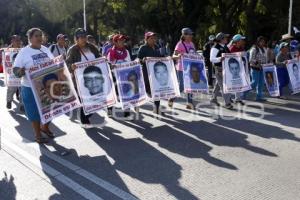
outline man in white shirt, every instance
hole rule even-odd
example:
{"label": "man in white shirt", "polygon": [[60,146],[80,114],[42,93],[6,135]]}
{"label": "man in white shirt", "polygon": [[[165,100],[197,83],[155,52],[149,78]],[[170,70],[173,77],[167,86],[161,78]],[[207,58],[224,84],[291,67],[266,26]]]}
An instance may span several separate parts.
{"label": "man in white shirt", "polygon": [[50,46],[49,49],[54,56],[55,57],[60,56],[58,55],[62,55],[65,59],[66,55],[66,49],[65,45],[66,47],[65,35],[61,34],[58,34],[57,37],[57,43]]}

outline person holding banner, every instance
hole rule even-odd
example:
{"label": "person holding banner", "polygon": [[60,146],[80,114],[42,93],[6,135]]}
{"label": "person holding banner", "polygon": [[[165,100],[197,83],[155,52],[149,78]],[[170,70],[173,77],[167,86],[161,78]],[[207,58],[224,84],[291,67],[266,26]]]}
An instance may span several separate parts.
{"label": "person holding banner", "polygon": [[265,48],[266,44],[266,40],[263,36],[259,36],[257,39],[256,43],[250,50],[250,56],[249,61],[251,69],[251,74],[252,80],[251,84],[252,90],[255,89],[256,91],[256,101],[266,101],[263,97],[264,76],[262,68],[262,65],[267,64],[267,49]]}
{"label": "person holding banner", "polygon": [[[245,51],[245,41],[246,37],[239,34],[237,34],[233,36],[230,47],[229,46],[230,53],[242,52]],[[242,97],[242,93],[236,93],[235,96],[235,103],[240,103],[238,104],[244,105],[244,103],[241,98]],[[248,66],[243,66],[246,67]]]}
{"label": "person holding banner", "polygon": [[211,100],[211,103],[218,105],[216,106],[220,106],[220,105],[217,100],[217,96],[219,91],[220,91],[223,97],[225,104],[225,108],[230,109],[234,108],[233,107],[230,102],[230,94],[225,94],[223,90],[223,83],[222,66],[222,62],[224,59],[224,57],[222,57],[222,53],[230,53],[230,51],[227,46],[228,40],[229,35],[221,32],[217,34],[216,39],[217,42],[215,46],[211,49],[210,56],[210,60],[213,64],[215,68],[216,81]]}
{"label": "person holding banner", "polygon": [[42,45],[42,31],[38,28],[30,28],[27,33],[29,45],[21,49],[21,50],[17,56],[13,66],[13,71],[16,76],[21,78],[21,86],[22,84],[21,92],[27,118],[31,121],[35,134],[35,141],[40,144],[48,142],[47,139],[42,137],[41,132],[45,133],[48,137],[52,138],[54,137],[53,133],[49,129],[49,123],[41,125],[41,120],[37,106],[31,86],[29,81],[25,75],[25,71],[35,65],[43,63],[53,58],[52,54],[47,47]]}
{"label": "person holding banner", "polygon": [[[130,53],[129,52],[126,48],[125,46],[125,42],[127,38],[125,35],[119,34],[117,34],[113,36],[113,40],[114,44],[110,50],[109,51],[107,57],[108,60],[112,65],[113,66],[120,63],[131,61]],[[112,117],[113,113],[112,107],[108,108],[108,116]],[[126,118],[130,116],[130,113],[127,109],[124,113],[124,117]],[[138,108],[136,108],[136,111],[138,111]],[[117,88],[116,91],[118,91]]]}
{"label": "person holding banner", "polygon": [[[92,60],[100,57],[100,55],[99,51],[94,45],[87,42],[87,34],[85,30],[81,28],[79,28],[75,30],[74,36],[75,40],[75,44],[68,50],[67,55],[66,62],[68,66],[69,70],[73,76],[74,78],[74,71],[76,67],[75,63],[79,62]],[[84,112],[83,108],[80,108],[80,121],[83,127],[85,128],[89,128],[91,124],[89,119],[91,116],[91,114],[87,115],[84,114]],[[73,78],[74,85],[76,90],[77,90],[75,82],[75,79]]]}
{"label": "person holding banner", "polygon": [[[7,106],[6,104],[7,109],[11,109],[12,105],[13,98],[14,94],[16,94],[18,101],[19,99],[20,107],[20,111],[23,112],[24,112],[24,106],[22,104],[22,99],[20,97],[20,89],[19,87],[9,86],[7,88]],[[11,44],[7,47],[10,48],[17,48],[17,49],[21,48],[22,44],[22,43],[21,39],[19,35],[13,35],[11,38]],[[17,53],[13,55],[12,60],[12,65],[17,55]],[[5,59],[4,57],[3,59]]]}
{"label": "person holding banner", "polygon": [[56,38],[57,42],[56,44],[52,44],[49,48],[52,53],[54,56],[55,57],[62,55],[65,59],[66,57],[66,51],[67,53],[66,44],[66,38],[64,34],[58,34]]}
{"label": "person holding banner", "polygon": [[280,94],[279,98],[285,99],[287,98],[283,96],[283,88],[289,85],[289,75],[287,69],[288,60],[292,59],[292,57],[289,52],[289,44],[285,42],[282,42],[279,46],[280,51],[278,55],[276,57],[276,63],[277,73],[279,85],[279,90]]}
{"label": "person holding banner", "polygon": [[[183,68],[180,56],[186,53],[187,54],[195,54],[196,50],[195,46],[193,42],[193,31],[189,28],[183,28],[181,31],[181,36],[180,40],[176,45],[173,56],[177,61],[176,67],[179,83],[180,92],[184,91],[184,83],[183,72]],[[187,103],[186,108],[189,109],[195,109],[195,107],[193,103],[193,94],[189,93],[187,95]],[[170,99],[168,103],[169,107],[173,107],[173,103],[174,99]]]}
{"label": "person holding banner", "polygon": [[[142,65],[144,79],[145,83],[146,91],[150,96],[151,92],[151,89],[149,81],[149,75],[147,69],[146,63],[145,62],[145,58],[150,57],[162,57],[158,46],[156,46],[156,42],[157,38],[156,37],[156,33],[152,32],[146,32],[144,36],[145,42],[145,44],[140,47],[138,51],[138,56],[137,56],[142,62],[143,67]],[[154,110],[153,108],[154,113],[159,114],[160,112],[160,101],[154,101],[155,106]],[[161,71],[160,68],[161,65],[156,65],[155,70],[156,68],[156,72]],[[161,69],[164,70],[164,69],[165,68]]]}

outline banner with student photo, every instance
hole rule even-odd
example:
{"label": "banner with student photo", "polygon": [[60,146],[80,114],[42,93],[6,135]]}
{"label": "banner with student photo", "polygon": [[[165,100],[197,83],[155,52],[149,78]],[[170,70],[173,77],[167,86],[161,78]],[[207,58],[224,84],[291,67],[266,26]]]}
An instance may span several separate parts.
{"label": "banner with student photo", "polygon": [[112,106],[116,104],[117,100],[115,89],[113,82],[111,71],[107,62],[105,58],[99,58],[94,60],[76,63],[75,62],[76,68],[74,72],[76,81],[77,88],[83,109],[86,115],[96,112],[104,108]]}
{"label": "banner with student photo", "polygon": [[2,54],[2,63],[4,70],[5,83],[7,87],[20,87],[21,85],[21,79],[16,77],[13,72],[13,65],[14,61],[20,50],[21,49],[15,48],[6,48],[8,49],[3,49]]}
{"label": "banner with student photo", "polygon": [[164,57],[158,58],[148,57],[146,60],[146,64],[148,72],[151,90],[152,98],[153,100],[168,99],[180,96],[179,88],[178,84],[177,77],[173,61],[171,57]]}
{"label": "banner with student photo", "polygon": [[199,92],[205,93],[209,93],[209,90],[208,81],[205,68],[205,64],[203,56],[196,54],[186,54],[182,55],[181,60],[183,68],[184,91],[186,93],[201,93]]}
{"label": "banner with student photo", "polygon": [[300,91],[300,61],[299,63],[298,59],[289,60],[289,61],[287,65],[287,69],[289,76],[291,87],[293,94],[299,93]]}
{"label": "banner with student photo", "polygon": [[246,91],[251,89],[250,81],[251,80],[247,78],[247,73],[245,68],[244,65],[241,52],[237,52],[239,53],[223,53],[222,56],[224,59],[222,63],[223,83],[223,87],[224,93],[238,93]]}
{"label": "banner with student photo", "polygon": [[280,96],[279,85],[277,74],[276,66],[273,64],[266,64],[264,65],[263,66],[263,74],[266,86],[268,91],[270,95],[270,96],[275,97]]}
{"label": "banner with student photo", "polygon": [[119,98],[123,109],[127,109],[131,107],[135,107],[140,106],[147,102],[148,98],[146,93],[144,80],[142,70],[142,68],[139,61],[137,60],[138,61],[123,62],[125,63],[116,64],[114,69],[114,73],[116,78],[117,86],[119,94]]}
{"label": "banner with student photo", "polygon": [[35,99],[39,112],[41,118],[41,122],[44,124],[50,121],[59,116],[69,112],[81,106],[77,95],[72,82],[71,76],[62,56],[60,56],[39,64],[35,65],[28,70],[26,70],[26,76],[30,82],[31,86]]}
{"label": "banner with student photo", "polygon": [[[242,59],[244,68],[245,68],[246,76],[247,80],[250,84],[251,87],[250,71],[249,62],[247,52],[241,52]],[[249,90],[251,89],[249,86]]]}

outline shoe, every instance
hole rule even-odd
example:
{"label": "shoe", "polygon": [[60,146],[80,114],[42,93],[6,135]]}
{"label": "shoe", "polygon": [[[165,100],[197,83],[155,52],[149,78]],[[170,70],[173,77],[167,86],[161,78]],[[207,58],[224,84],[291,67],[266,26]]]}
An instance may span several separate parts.
{"label": "shoe", "polygon": [[276,97],[283,100],[287,100],[288,98],[285,96],[278,96],[280,97]]}
{"label": "shoe", "polygon": [[229,103],[224,106],[226,109],[233,109],[233,107],[231,103]]}
{"label": "shoe", "polygon": [[24,113],[25,111],[24,105],[20,105],[19,109],[20,111],[20,112]]}
{"label": "shoe", "polygon": [[175,100],[171,99],[169,101],[168,99],[168,104],[169,108],[172,108],[173,107],[173,103],[174,101]]}
{"label": "shoe", "polygon": [[8,108],[6,109],[11,109],[12,107],[12,103],[11,102],[7,102],[6,107]]}
{"label": "shoe", "polygon": [[112,108],[108,108],[107,111],[107,115],[110,119],[111,118],[113,117],[113,113]]}
{"label": "shoe", "polygon": [[129,111],[125,111],[124,113],[124,117],[127,118],[130,116],[130,112]]}
{"label": "shoe", "polygon": [[216,104],[214,105],[220,106],[220,105],[216,99],[211,99],[210,102],[212,104]]}
{"label": "shoe", "polygon": [[186,109],[191,110],[195,110],[195,108],[193,104],[187,104],[186,107]]}
{"label": "shoe", "polygon": [[244,106],[245,104],[242,100],[238,100],[234,102],[237,104],[241,104],[240,105]]}

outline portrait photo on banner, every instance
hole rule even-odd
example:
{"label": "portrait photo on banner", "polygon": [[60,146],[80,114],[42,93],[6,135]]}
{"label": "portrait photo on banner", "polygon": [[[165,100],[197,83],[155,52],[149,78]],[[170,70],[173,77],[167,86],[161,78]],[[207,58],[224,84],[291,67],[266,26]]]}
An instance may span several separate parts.
{"label": "portrait photo on banner", "polygon": [[226,59],[224,59],[222,64],[223,68],[223,83],[224,93],[234,93],[243,92],[251,89],[250,83],[250,79],[248,78],[244,62],[243,61],[242,54],[240,53],[228,53],[226,54],[222,54],[222,56]]}
{"label": "portrait photo on banner", "polygon": [[290,83],[293,94],[299,93],[300,91],[300,62],[296,59],[292,60],[290,60],[287,65],[288,74],[289,74]]}
{"label": "portrait photo on banner", "polygon": [[280,95],[279,90],[279,84],[276,70],[276,66],[272,64],[265,64],[267,65],[263,65],[263,73],[266,86],[268,91],[271,97],[272,96],[278,96]]}
{"label": "portrait photo on banner", "polygon": [[115,65],[117,66],[114,70],[117,82],[117,86],[119,94],[121,104],[123,109],[126,108],[134,107],[139,106],[145,103],[147,99],[147,95],[145,89],[145,85],[143,76],[141,66],[140,64],[134,61],[130,62],[127,62]]}
{"label": "portrait photo on banner", "polygon": [[113,83],[111,71],[108,64],[104,58],[99,58],[94,60],[90,61],[75,63],[76,67],[75,71],[75,76],[77,88],[81,101],[83,108],[85,114],[90,114],[98,111],[104,108],[109,107],[116,104],[117,100],[115,90]]}
{"label": "portrait photo on banner", "polygon": [[146,60],[146,64],[148,72],[151,90],[152,98],[153,100],[168,99],[173,98],[180,95],[179,94],[178,83],[175,69],[173,61],[171,57],[167,57],[163,58],[147,58]]}
{"label": "portrait photo on banner", "polygon": [[5,82],[6,86],[11,87],[20,87],[21,85],[21,79],[16,77],[13,72],[12,68],[14,61],[20,50],[21,49],[13,48],[9,48],[7,49],[3,49],[2,54],[2,64],[4,68],[4,72]]}
{"label": "portrait photo on banner", "polygon": [[31,84],[35,98],[41,117],[42,122],[45,123],[58,116],[68,112],[80,106],[80,104],[72,82],[70,74],[63,60],[60,60],[48,65],[44,66],[38,70],[34,71],[28,73],[27,76]]}
{"label": "portrait photo on banner", "polygon": [[208,93],[209,91],[208,83],[205,66],[203,58],[201,56],[191,55],[183,55],[182,58],[183,73],[184,87],[184,92],[187,93],[200,93],[198,92]]}

